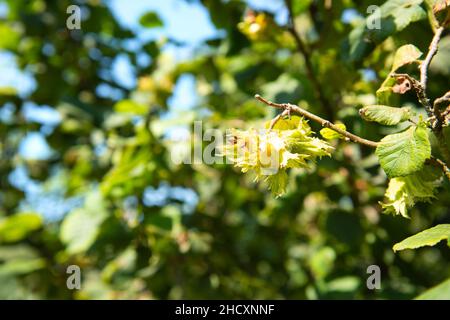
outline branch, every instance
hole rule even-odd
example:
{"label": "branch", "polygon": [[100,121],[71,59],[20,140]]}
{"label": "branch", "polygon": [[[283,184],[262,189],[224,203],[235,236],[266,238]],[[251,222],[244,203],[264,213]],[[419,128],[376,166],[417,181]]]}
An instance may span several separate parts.
{"label": "branch", "polygon": [[426,57],[423,61],[420,66],[420,82],[422,87],[424,91],[426,91],[427,85],[427,74],[429,66],[438,49],[438,45],[442,34],[444,30],[444,29],[443,25],[435,30],[435,33],[431,43],[430,44],[428,53]]}
{"label": "branch", "polygon": [[[428,74],[428,69],[430,64],[438,49],[438,45],[442,34],[444,30],[443,25],[435,30],[435,33],[429,47],[429,50],[426,57],[420,65],[420,83],[425,97],[429,105],[429,100],[426,95],[427,84]],[[437,134],[441,130],[443,123],[443,118],[437,108],[432,107],[431,110],[434,115],[436,119],[435,125]]]}
{"label": "branch", "polygon": [[442,96],[443,97],[438,98],[434,101],[433,106],[435,109],[439,109],[440,105],[444,105],[445,104],[450,105],[450,91],[449,91]]}
{"label": "branch", "polygon": [[422,83],[414,78],[407,74],[400,74],[394,73],[390,75],[395,78],[402,77],[408,81],[416,93],[417,97],[419,101],[424,107],[429,117],[431,124],[431,129],[433,133],[437,139],[439,148],[441,152],[447,163],[450,163],[450,150],[443,134],[442,127],[445,122],[445,114],[441,113],[437,107],[437,103],[438,104],[443,100],[439,100],[447,96],[445,95],[435,101],[434,108],[431,104],[422,85]]}
{"label": "branch", "polygon": [[329,121],[318,116],[303,109],[298,106],[287,103],[280,104],[269,101],[257,94],[255,97],[258,100],[272,107],[278,108],[283,110],[282,114],[273,119],[271,123],[271,128],[284,114],[289,114],[290,112],[294,112],[302,116],[318,123],[322,126],[329,128],[337,132],[352,141],[357,143],[371,147],[377,147],[378,143],[373,141],[362,138],[338,127]]}
{"label": "branch", "polygon": [[433,157],[431,157],[431,158],[427,160],[427,163],[441,168],[444,173],[449,180],[450,180],[450,170],[446,164],[441,160],[437,158]]}
{"label": "branch", "polygon": [[[265,99],[258,94],[256,94],[254,98],[269,106],[284,110],[278,115],[270,122],[269,130],[272,130],[274,126],[282,117],[287,115],[290,116],[291,112],[293,112],[318,123],[322,126],[334,130],[348,139],[359,144],[375,148],[378,146],[378,143],[373,141],[362,138],[338,127],[329,121],[318,116],[303,109],[296,105],[285,103],[279,104]],[[444,161],[441,160],[432,156],[431,158],[427,159],[426,163],[435,166],[440,167],[448,179],[450,180],[450,170]]]}
{"label": "branch", "polygon": [[408,74],[403,73],[399,74],[397,73],[393,73],[392,72],[391,77],[398,78],[402,78],[407,80],[411,85],[411,86],[415,92],[420,103],[425,109],[427,113],[430,118],[433,117],[434,113],[433,112],[433,108],[420,81],[417,80]]}
{"label": "branch", "polygon": [[291,0],[285,0],[285,4],[287,8],[289,15],[289,24],[287,28],[293,37],[296,43],[299,53],[303,56],[305,63],[307,75],[308,78],[311,82],[314,88],[314,92],[317,98],[321,103],[327,115],[330,119],[334,119],[334,114],[333,109],[330,103],[323,92],[322,87],[315,74],[311,59],[311,54],[307,48],[301,37],[295,28],[294,20],[294,16],[292,8],[292,4]]}

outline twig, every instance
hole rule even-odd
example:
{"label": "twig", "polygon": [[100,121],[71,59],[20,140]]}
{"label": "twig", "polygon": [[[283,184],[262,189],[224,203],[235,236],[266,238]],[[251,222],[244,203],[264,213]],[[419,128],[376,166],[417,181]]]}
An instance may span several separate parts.
{"label": "twig", "polygon": [[277,116],[274,120],[278,121],[286,110],[290,110],[287,112],[294,112],[309,119],[318,123],[323,126],[331,129],[337,132],[352,141],[360,144],[372,147],[377,147],[378,143],[373,141],[362,138],[358,136],[340,128],[329,121],[307,111],[299,107],[299,106],[287,103],[280,104],[269,101],[257,94],[255,97],[258,100],[272,107],[278,108],[283,110],[283,113]]}
{"label": "twig", "polygon": [[419,101],[424,107],[427,112],[430,121],[433,121],[431,125],[431,129],[433,133],[436,137],[438,141],[438,145],[441,152],[446,161],[446,162],[450,162],[450,150],[448,146],[442,131],[442,126],[445,121],[444,115],[440,112],[438,108],[433,108],[425,92],[421,82],[407,74],[402,74],[392,73],[391,76],[396,78],[399,77],[403,77],[411,83],[412,87],[416,93],[417,97]]}
{"label": "twig", "polygon": [[282,118],[286,116],[290,116],[291,109],[289,108],[285,108],[282,113],[277,115],[276,117],[271,120],[269,127],[269,131],[273,129],[276,123]]}
{"label": "twig", "polygon": [[[429,66],[438,49],[438,45],[442,34],[445,28],[445,24],[436,29],[432,40],[429,47],[429,50],[426,57],[420,66],[420,82],[423,92],[425,98],[429,104],[429,100],[426,95],[427,81],[427,74]],[[445,118],[438,109],[435,103],[432,108],[432,112],[436,120],[435,121],[432,130],[438,141],[439,148],[447,163],[450,163],[450,149],[446,141],[442,131],[442,127],[445,121]]]}
{"label": "twig", "polygon": [[449,104],[450,106],[450,91],[449,91],[446,93],[441,97],[436,99],[433,104],[434,109],[439,109],[440,105],[447,104]]}
{"label": "twig", "polygon": [[404,73],[398,74],[400,73],[393,73],[389,76],[396,78],[404,78],[408,80],[416,94],[419,101],[424,107],[427,113],[430,118],[433,117],[434,113],[433,112],[433,108],[428,98],[427,97],[422,85],[420,81],[417,80],[408,74]]}
{"label": "twig", "polygon": [[291,0],[285,0],[285,4],[287,8],[289,15],[289,24],[287,28],[293,37],[296,43],[299,53],[303,56],[305,63],[306,70],[308,79],[310,80],[314,88],[314,92],[317,98],[321,103],[328,117],[332,120],[334,119],[334,114],[333,109],[330,103],[323,92],[322,87],[315,74],[313,66],[311,59],[311,54],[303,41],[301,37],[295,28],[294,17]]}
{"label": "twig", "polygon": [[444,29],[443,25],[435,30],[435,33],[431,43],[430,44],[428,53],[426,57],[423,61],[420,66],[420,82],[423,89],[426,93],[427,83],[427,74],[429,66],[438,49],[438,45],[442,34],[444,30]]}
{"label": "twig", "polygon": [[[293,112],[318,123],[324,127],[326,127],[335,131],[347,138],[347,139],[360,144],[363,145],[376,148],[379,144],[377,142],[365,139],[358,136],[340,128],[335,125],[329,121],[307,111],[303,109],[296,105],[285,103],[279,104],[265,99],[258,94],[256,94],[254,98],[258,100],[269,106],[284,110],[283,112],[275,117],[270,124],[269,130],[272,130],[277,121],[278,121],[284,116],[289,115]],[[432,156],[431,158],[427,159],[426,163],[432,165],[440,167],[448,179],[450,180],[450,170],[444,161],[441,160]]]}
{"label": "twig", "polygon": [[450,180],[450,170],[446,164],[441,160],[437,158],[433,157],[431,157],[431,158],[427,160],[427,163],[441,168],[444,173],[449,180]]}

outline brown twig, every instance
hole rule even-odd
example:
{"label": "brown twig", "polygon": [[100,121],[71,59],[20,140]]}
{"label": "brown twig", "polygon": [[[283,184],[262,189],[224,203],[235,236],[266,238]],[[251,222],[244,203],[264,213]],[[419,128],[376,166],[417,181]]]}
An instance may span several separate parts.
{"label": "brown twig", "polygon": [[440,106],[445,104],[450,105],[450,91],[449,91],[443,95],[443,96],[434,100],[433,106],[435,109],[439,109]]}
{"label": "brown twig", "polygon": [[[291,112],[293,112],[318,123],[324,127],[326,127],[335,131],[347,138],[347,139],[360,144],[363,145],[376,148],[379,144],[377,142],[365,139],[358,136],[340,128],[335,125],[329,121],[318,116],[303,109],[296,105],[286,103],[278,104],[280,103],[275,103],[264,98],[257,94],[256,94],[254,98],[258,100],[269,106],[283,110],[283,112],[275,117],[270,123],[269,130],[272,130],[275,124],[283,117],[287,115],[290,116]],[[439,166],[450,181],[450,170],[444,161],[441,160],[432,156],[430,159],[427,159],[426,163],[432,165]]]}
{"label": "brown twig", "polygon": [[289,116],[290,118],[290,108],[285,108],[282,113],[277,115],[276,117],[271,120],[269,127],[269,131],[273,129],[277,122],[282,118],[286,116]]}
{"label": "brown twig", "polygon": [[418,99],[425,109],[427,113],[430,118],[433,117],[434,113],[433,112],[433,108],[428,98],[427,97],[422,85],[420,81],[417,80],[413,77],[408,74],[404,73],[398,74],[400,73],[393,73],[389,76],[396,78],[403,78],[407,80],[411,84],[412,88],[415,92]]}
{"label": "brown twig", "polygon": [[323,91],[322,86],[316,77],[311,59],[311,54],[309,50],[306,46],[301,37],[295,28],[294,17],[291,0],[285,0],[285,4],[287,8],[289,15],[289,23],[287,29],[293,37],[296,43],[297,48],[299,52],[304,58],[307,76],[311,82],[314,88],[314,93],[319,100],[326,113],[328,118],[332,120],[334,119],[334,114],[333,109],[330,103],[326,97]]}
{"label": "brown twig", "polygon": [[420,82],[424,91],[426,91],[427,86],[427,82],[428,74],[427,76],[429,66],[438,49],[438,45],[442,34],[444,30],[444,29],[443,25],[435,30],[435,32],[431,44],[430,42],[429,50],[426,57],[425,58],[422,62],[420,66]]}
{"label": "brown twig", "polygon": [[[429,101],[426,95],[427,84],[428,76],[428,69],[430,64],[438,49],[438,45],[442,34],[444,30],[443,25],[435,30],[435,32],[432,41],[431,41],[427,55],[420,65],[420,83],[425,97],[429,105]],[[436,119],[436,131],[440,131],[443,124],[443,119],[438,109],[431,106],[431,110],[434,115]]]}
{"label": "brown twig", "polygon": [[449,180],[450,180],[450,170],[446,164],[441,160],[437,158],[433,157],[431,157],[431,158],[427,160],[427,163],[441,168],[444,173]]}
{"label": "brown twig", "polygon": [[280,104],[269,101],[257,94],[255,97],[258,100],[272,107],[278,108],[283,110],[282,114],[278,115],[274,120],[278,121],[281,117],[283,113],[287,112],[293,112],[318,123],[323,126],[331,129],[337,132],[352,141],[360,144],[372,147],[377,147],[378,143],[373,141],[362,138],[358,136],[340,128],[329,121],[320,117],[301,108],[299,106],[287,103]]}

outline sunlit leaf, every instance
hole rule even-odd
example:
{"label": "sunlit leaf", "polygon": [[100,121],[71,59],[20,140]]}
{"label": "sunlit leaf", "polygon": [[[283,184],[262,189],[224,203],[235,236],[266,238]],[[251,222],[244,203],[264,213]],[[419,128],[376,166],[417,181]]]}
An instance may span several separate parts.
{"label": "sunlit leaf", "polygon": [[422,125],[418,126],[412,126],[408,129],[400,133],[389,135],[383,138],[376,149],[376,155],[378,156],[381,166],[389,177],[396,177],[409,175],[421,169],[424,164],[426,159],[430,158],[431,154],[431,146],[428,137],[428,129]]}
{"label": "sunlit leaf", "polygon": [[383,105],[370,105],[372,106],[367,106],[359,110],[359,112],[362,118],[367,121],[372,121],[377,122],[384,125],[395,125],[401,122],[408,120],[411,116],[411,112],[410,108],[399,108],[391,107]]}
{"label": "sunlit leaf", "polygon": [[137,103],[132,100],[126,99],[127,100],[122,100],[116,103],[114,106],[115,111],[118,112],[125,113],[129,113],[139,115],[144,115],[150,110],[147,106]]}
{"label": "sunlit leaf", "polygon": [[147,28],[163,27],[163,23],[157,13],[153,12],[148,12],[146,13],[140,17],[139,21],[141,25]]}
{"label": "sunlit leaf", "polygon": [[[332,129],[328,128],[324,128],[320,130],[320,135],[321,133],[322,137],[328,140],[339,139],[343,138],[344,136],[337,132]],[[335,124],[339,129],[346,130],[346,128],[345,124],[341,123],[337,123]]]}
{"label": "sunlit leaf", "polygon": [[61,226],[60,237],[63,243],[67,245],[67,253],[74,254],[84,252],[93,244],[99,232],[99,227],[108,215],[102,199],[100,192],[96,191],[97,192],[90,193],[86,199],[84,207],[75,209],[66,216]]}
{"label": "sunlit leaf", "polygon": [[436,188],[440,185],[440,179],[442,172],[433,167],[427,166],[420,171],[404,177],[398,177],[390,179],[385,195],[385,201],[381,204],[385,213],[393,213],[408,218],[408,209],[412,208],[417,202],[425,202],[429,201],[435,197]]}
{"label": "sunlit leaf", "polygon": [[30,233],[38,229],[42,226],[42,218],[40,215],[33,213],[19,213],[0,220],[0,241],[9,242],[13,242],[18,241],[23,239]]}
{"label": "sunlit leaf", "polygon": [[429,289],[414,299],[419,300],[450,300],[450,279],[448,279],[436,286],[430,289]]}
{"label": "sunlit leaf", "polygon": [[434,246],[439,242],[443,240],[450,240],[450,224],[441,224],[420,232],[394,245],[393,248],[394,251],[398,251],[408,249],[414,249],[419,248],[425,246]]}
{"label": "sunlit leaf", "polygon": [[398,49],[397,50],[394,57],[394,60],[391,71],[395,71],[401,67],[416,61],[419,59],[422,54],[422,52],[416,47],[413,45],[409,44],[403,46]]}

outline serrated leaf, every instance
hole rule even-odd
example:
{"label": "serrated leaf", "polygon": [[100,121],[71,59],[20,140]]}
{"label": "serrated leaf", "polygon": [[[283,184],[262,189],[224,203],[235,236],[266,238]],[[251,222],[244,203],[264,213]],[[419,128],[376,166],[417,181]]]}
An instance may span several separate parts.
{"label": "serrated leaf", "polygon": [[422,170],[406,177],[399,177],[390,179],[385,195],[385,202],[381,203],[384,212],[396,214],[408,218],[408,209],[414,206],[416,202],[424,202],[429,201],[434,198],[435,190],[439,185],[442,172],[435,167],[425,166]]}
{"label": "serrated leaf", "polygon": [[417,126],[412,126],[403,132],[386,136],[380,142],[375,152],[383,169],[390,178],[409,175],[420,170],[423,166],[426,159],[430,158],[431,154],[431,146],[429,141],[427,128],[422,125]]}
{"label": "serrated leaf", "polygon": [[[298,128],[300,124],[300,121],[304,122],[304,126],[305,125],[309,126],[303,119],[302,117],[295,115],[294,115],[290,117],[286,117],[278,120],[273,127],[274,130],[294,130]],[[270,125],[270,121],[265,122],[265,129],[269,129]]]}
{"label": "serrated leaf", "polygon": [[271,190],[272,194],[278,197],[285,193],[288,179],[288,174],[287,176],[286,170],[280,170],[279,172],[273,175],[267,176],[266,181],[268,182],[269,190]]}
{"label": "serrated leaf", "polygon": [[163,23],[157,13],[151,11],[144,14],[140,17],[139,22],[141,25],[147,28],[163,27]]}
{"label": "serrated leaf", "polygon": [[433,246],[439,242],[443,240],[449,240],[450,234],[450,224],[441,224],[430,228],[418,233],[394,245],[393,248],[394,251],[398,251],[408,249],[414,249],[425,246]]}
{"label": "serrated leaf", "polygon": [[[332,129],[328,128],[324,128],[320,130],[320,135],[321,133],[322,137],[328,140],[339,139],[344,138],[344,136],[337,132]],[[345,124],[339,123],[338,123],[334,125],[340,129],[345,130],[346,130],[346,128]]]}
{"label": "serrated leaf", "polygon": [[438,285],[426,291],[417,297],[416,296],[415,300],[450,300],[450,278]]}
{"label": "serrated leaf", "polygon": [[399,108],[382,105],[370,105],[372,106],[367,106],[359,110],[359,112],[362,118],[367,121],[372,121],[377,122],[384,125],[395,125],[399,123],[407,120],[410,118],[411,114],[410,108]]}
{"label": "serrated leaf", "polygon": [[409,44],[403,46],[398,49],[397,50],[394,57],[394,61],[392,67],[391,72],[393,72],[403,66],[411,63],[416,61],[421,57],[422,53],[418,48],[413,45]]}

